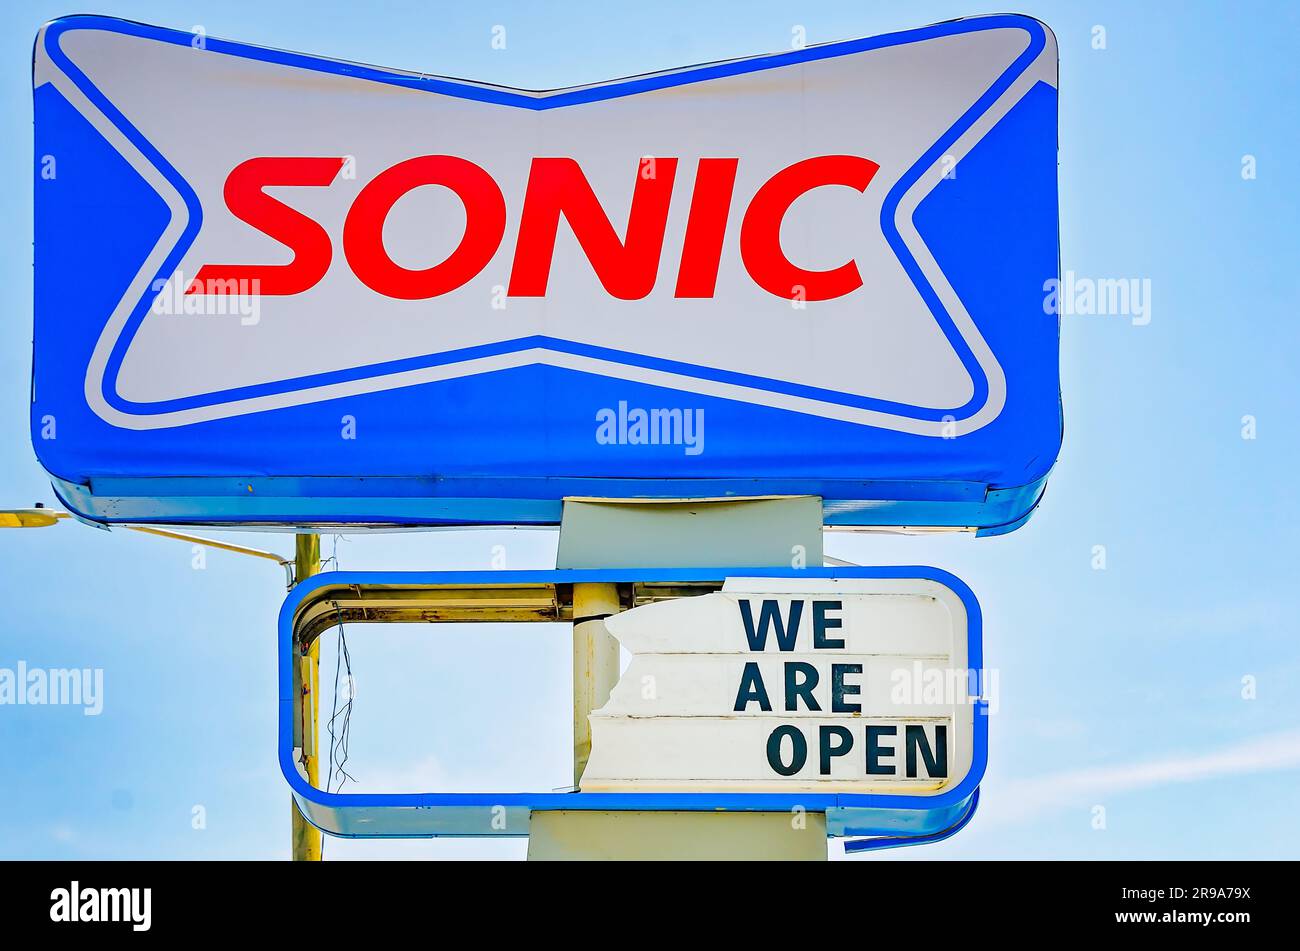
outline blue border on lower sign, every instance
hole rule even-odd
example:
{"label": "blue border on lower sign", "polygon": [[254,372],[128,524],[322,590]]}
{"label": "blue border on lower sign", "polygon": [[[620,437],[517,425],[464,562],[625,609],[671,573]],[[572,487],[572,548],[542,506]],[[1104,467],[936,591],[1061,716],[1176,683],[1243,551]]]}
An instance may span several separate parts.
{"label": "blue border on lower sign", "polygon": [[968,772],[957,785],[936,795],[657,792],[653,793],[516,792],[375,794],[371,793],[330,793],[312,786],[301,777],[293,760],[293,693],[294,619],[299,606],[320,588],[341,585],[453,585],[568,584],[580,582],[670,582],[721,581],[730,577],[924,579],[946,586],[961,600],[967,611],[967,667],[983,671],[981,608],[971,588],[951,573],[928,566],[809,568],[735,567],[652,569],[570,569],[505,571],[331,572],[316,575],[296,586],[283,602],[278,621],[279,687],[278,757],[281,770],[305,817],[324,832],[343,837],[526,836],[528,817],[533,810],[789,812],[795,808],[851,816],[848,834],[924,839],[954,827],[966,815],[987,766],[988,746],[987,709],[983,702],[975,704],[972,757]]}

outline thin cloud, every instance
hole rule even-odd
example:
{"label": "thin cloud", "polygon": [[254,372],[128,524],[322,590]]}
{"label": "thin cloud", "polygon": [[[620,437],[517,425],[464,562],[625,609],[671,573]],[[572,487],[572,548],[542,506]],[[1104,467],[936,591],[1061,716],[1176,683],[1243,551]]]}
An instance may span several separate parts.
{"label": "thin cloud", "polygon": [[1016,782],[1014,797],[989,797],[988,805],[1001,800],[1000,807],[981,808],[981,820],[1023,820],[1027,814],[1048,811],[1055,808],[1094,803],[1099,797],[1172,784],[1194,782],[1221,777],[1300,768],[1300,730],[1290,730],[1257,737],[1207,753],[1189,756],[1173,756],[1119,765],[1081,769]]}

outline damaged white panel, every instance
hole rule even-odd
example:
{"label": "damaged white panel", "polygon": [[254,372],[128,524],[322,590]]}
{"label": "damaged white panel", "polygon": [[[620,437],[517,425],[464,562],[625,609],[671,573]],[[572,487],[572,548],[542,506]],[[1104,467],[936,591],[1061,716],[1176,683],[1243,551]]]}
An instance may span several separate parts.
{"label": "damaged white panel", "polygon": [[593,750],[581,784],[583,791],[693,789],[749,791],[935,794],[958,785],[971,768],[978,677],[968,667],[968,615],[962,600],[944,584],[925,579],[729,578],[722,592],[646,605],[609,618],[608,629],[634,657],[606,705],[592,714]]}

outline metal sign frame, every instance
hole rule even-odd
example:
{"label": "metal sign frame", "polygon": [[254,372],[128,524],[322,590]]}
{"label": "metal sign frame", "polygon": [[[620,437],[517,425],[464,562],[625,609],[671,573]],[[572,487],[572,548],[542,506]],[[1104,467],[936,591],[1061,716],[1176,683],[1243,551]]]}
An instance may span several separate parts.
{"label": "metal sign frame", "polygon": [[981,611],[972,590],[950,573],[930,567],[773,568],[740,566],[724,568],[526,570],[522,571],[332,572],[314,576],[291,590],[279,616],[279,761],[302,815],[324,832],[343,837],[527,836],[531,811],[582,810],[787,812],[797,809],[826,813],[829,836],[885,836],[898,843],[940,836],[969,820],[988,758],[987,706],[981,699],[975,707],[971,768],[956,786],[935,795],[819,793],[734,793],[434,792],[391,794],[326,792],[308,784],[295,763],[294,666],[303,649],[342,618],[344,622],[572,621],[565,590],[574,583],[615,583],[625,592],[626,606],[717,589],[726,577],[924,579],[946,586],[962,601],[967,613],[967,665],[977,673],[983,669]]}

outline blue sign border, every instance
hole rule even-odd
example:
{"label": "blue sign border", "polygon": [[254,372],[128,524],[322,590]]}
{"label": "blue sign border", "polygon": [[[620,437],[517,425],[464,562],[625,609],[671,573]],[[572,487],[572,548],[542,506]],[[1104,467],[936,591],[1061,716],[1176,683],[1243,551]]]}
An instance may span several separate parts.
{"label": "blue sign border", "polygon": [[937,836],[969,820],[974,796],[988,764],[987,704],[975,703],[972,761],[969,771],[959,784],[937,795],[721,793],[684,792],[636,793],[520,793],[461,793],[439,792],[402,794],[332,793],[311,786],[300,776],[293,758],[293,698],[294,618],[299,606],[320,588],[343,585],[503,585],[532,583],[721,581],[728,577],[926,579],[947,587],[964,603],[968,621],[967,663],[973,671],[983,671],[982,614],[974,592],[956,576],[931,566],[812,568],[733,567],[717,568],[392,572],[329,572],[313,576],[291,590],[279,614],[279,691],[278,758],[282,772],[300,809],[312,824],[332,835],[359,838],[465,836],[527,836],[529,814],[535,810],[788,812],[796,808],[827,814],[828,833],[837,836],[887,836],[904,840]]}

